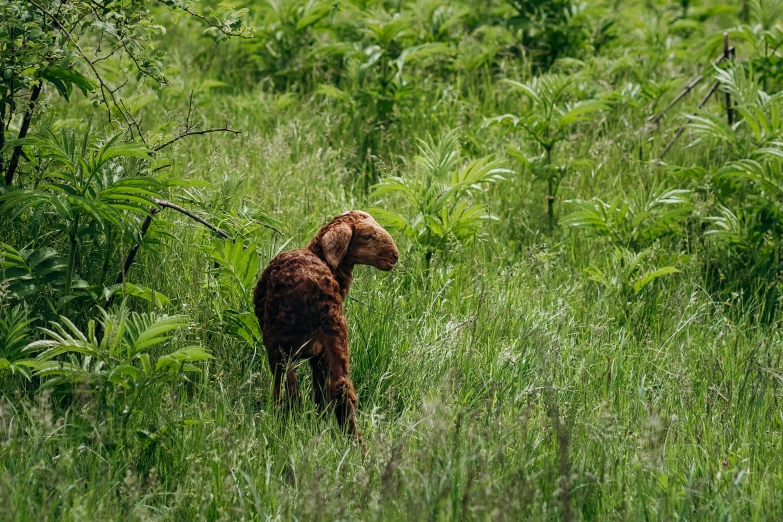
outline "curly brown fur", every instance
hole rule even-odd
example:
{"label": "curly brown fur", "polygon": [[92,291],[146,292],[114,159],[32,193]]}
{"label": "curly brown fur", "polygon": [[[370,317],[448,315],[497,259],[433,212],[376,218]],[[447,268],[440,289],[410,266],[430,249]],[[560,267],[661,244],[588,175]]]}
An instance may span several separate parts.
{"label": "curly brown fur", "polygon": [[[254,292],[254,303],[274,380],[274,397],[276,402],[298,401],[300,396],[296,376],[292,365],[296,360],[309,359],[313,375],[314,398],[319,410],[333,405],[339,424],[359,438],[355,419],[357,398],[350,377],[349,351],[346,320],[343,311],[343,303],[350,289],[354,264],[370,265],[385,271],[391,270],[398,260],[398,251],[392,238],[369,214],[359,211],[350,211],[336,217],[321,229],[305,248],[282,253],[274,258],[262,273]],[[284,394],[280,393],[285,375]]]}

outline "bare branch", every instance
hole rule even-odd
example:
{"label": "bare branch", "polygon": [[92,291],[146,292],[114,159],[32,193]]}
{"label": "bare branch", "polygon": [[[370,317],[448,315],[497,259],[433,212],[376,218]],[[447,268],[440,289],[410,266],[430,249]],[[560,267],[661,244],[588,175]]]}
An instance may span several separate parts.
{"label": "bare branch", "polygon": [[[687,124],[691,122],[691,119],[686,120],[686,124],[679,128],[677,132],[667,144],[664,149],[660,156],[660,160],[666,155],[677,140],[681,137],[685,130]],[[702,99],[697,106],[697,109],[701,109],[705,105],[709,99],[717,90],[720,85],[720,81],[715,81],[710,89]]]}
{"label": "bare branch", "polygon": [[169,163],[157,167],[152,170],[153,173],[155,173],[161,170],[171,167],[172,165],[173,164]]}
{"label": "bare branch", "polygon": [[213,128],[196,131],[186,131],[172,139],[152,149],[155,153],[188,136],[201,135],[218,132],[228,132],[237,135],[242,133],[242,131],[231,129],[226,123],[226,126],[222,128]]}
{"label": "bare branch", "polygon": [[[688,83],[678,95],[660,112],[656,115],[649,117],[648,121],[652,123],[656,123],[661,120],[668,110],[669,110],[688,94],[690,92],[703,80],[704,76],[703,74],[699,74],[695,79]],[[727,58],[726,50],[725,52],[713,61],[713,67],[719,64]],[[728,52],[734,52],[734,47],[730,47]]]}

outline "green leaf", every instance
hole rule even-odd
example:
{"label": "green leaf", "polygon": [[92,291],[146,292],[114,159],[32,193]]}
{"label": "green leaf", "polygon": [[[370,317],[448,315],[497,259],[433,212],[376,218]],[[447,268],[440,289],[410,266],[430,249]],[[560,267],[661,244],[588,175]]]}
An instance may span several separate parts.
{"label": "green leaf", "polygon": [[169,306],[171,302],[167,296],[158,291],[139,285],[128,282],[114,285],[104,288],[103,295],[106,300],[110,299],[114,295],[121,294],[121,295],[137,297],[153,304],[159,307]]}
{"label": "green leaf", "polygon": [[393,230],[403,230],[408,226],[408,222],[404,216],[396,212],[389,210],[376,207],[367,208],[367,212],[371,214],[380,224]]}
{"label": "green leaf", "polygon": [[666,266],[646,273],[639,278],[634,284],[633,288],[635,293],[638,293],[655,280],[663,276],[676,273],[680,273],[680,270],[670,266]]}
{"label": "green leaf", "polygon": [[215,358],[203,346],[189,346],[175,351],[159,358],[156,363],[156,372],[161,370],[170,372],[185,371],[192,371],[199,372],[201,369],[185,363],[190,363],[206,361]]}
{"label": "green leaf", "polygon": [[557,127],[562,128],[577,122],[588,120],[587,116],[600,111],[605,110],[609,107],[605,103],[598,101],[589,101],[585,102],[578,102],[566,110],[557,120]]}
{"label": "green leaf", "polygon": [[322,3],[308,4],[304,15],[297,21],[296,26],[297,31],[301,31],[317,23],[331,13],[332,9],[332,5],[327,2],[320,2]]}
{"label": "green leaf", "polygon": [[315,91],[315,94],[319,94],[325,96],[329,98],[333,98],[342,101],[351,101],[351,96],[345,92],[334,86],[325,84],[320,84]]}
{"label": "green leaf", "polygon": [[[78,71],[71,69],[64,69],[59,67],[51,66],[42,71],[41,76],[54,85],[60,94],[68,100],[70,93],[70,86],[74,85],[81,91],[84,96],[87,96],[89,92],[96,88],[94,84]],[[61,91],[65,87],[65,92]]]}
{"label": "green leaf", "polygon": [[135,354],[151,348],[151,347],[167,341],[172,337],[166,334],[185,327],[188,325],[188,317],[180,315],[160,318],[139,333],[138,337],[134,341],[131,346],[131,352]]}

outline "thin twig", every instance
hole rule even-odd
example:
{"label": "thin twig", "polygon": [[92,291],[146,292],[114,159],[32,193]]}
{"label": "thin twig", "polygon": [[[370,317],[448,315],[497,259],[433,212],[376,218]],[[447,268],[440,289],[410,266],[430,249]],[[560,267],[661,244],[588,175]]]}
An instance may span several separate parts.
{"label": "thin twig", "polygon": [[152,168],[152,173],[155,173],[166,168],[168,168],[172,166],[171,162],[157,167],[153,169]]}
{"label": "thin twig", "polygon": [[151,149],[155,152],[159,151],[188,136],[201,135],[217,132],[229,132],[236,135],[241,134],[241,131],[235,130],[230,128],[227,121],[223,128],[212,128],[203,130],[199,130],[203,123],[194,123],[193,119],[195,115],[193,100],[193,90],[189,95],[188,109],[184,123],[184,128],[180,134],[168,141]]}

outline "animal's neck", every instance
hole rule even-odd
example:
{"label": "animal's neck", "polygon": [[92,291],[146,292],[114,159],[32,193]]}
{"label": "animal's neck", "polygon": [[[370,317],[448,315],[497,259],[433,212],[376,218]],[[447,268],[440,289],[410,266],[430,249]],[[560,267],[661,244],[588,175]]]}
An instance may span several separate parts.
{"label": "animal's neck", "polygon": [[[355,264],[344,260],[336,269],[332,269],[335,274],[335,277],[340,287],[340,293],[343,300],[344,301],[350,289],[352,281],[352,273]],[[329,266],[320,243],[318,240],[318,236],[306,247]]]}
{"label": "animal's neck", "polygon": [[354,264],[352,263],[342,263],[335,269],[335,276],[340,288],[340,295],[344,301],[350,289],[352,281],[352,275]]}

